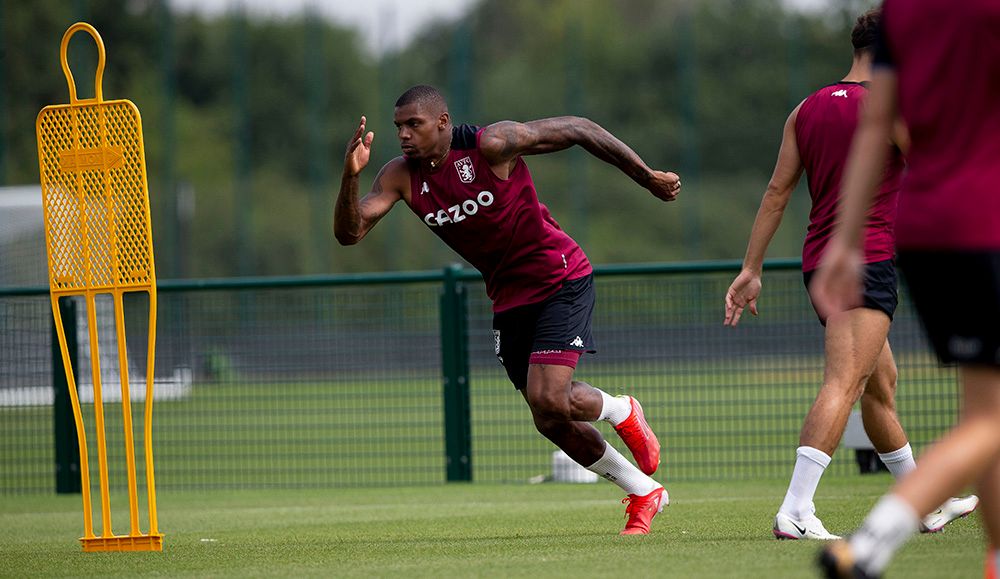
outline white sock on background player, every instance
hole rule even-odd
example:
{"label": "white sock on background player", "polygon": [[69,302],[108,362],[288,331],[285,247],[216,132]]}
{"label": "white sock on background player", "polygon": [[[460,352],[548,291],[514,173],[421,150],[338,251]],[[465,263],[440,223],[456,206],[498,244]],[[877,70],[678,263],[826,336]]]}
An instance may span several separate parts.
{"label": "white sock on background player", "polygon": [[801,446],[796,451],[797,458],[789,486],[779,512],[797,519],[813,514],[814,510],[813,499],[820,480],[826,468],[832,460],[829,455],[813,447]]}
{"label": "white sock on background player", "polygon": [[908,443],[902,447],[889,453],[879,453],[879,457],[886,466],[895,479],[899,479],[916,468],[911,446]]}
{"label": "white sock on background player", "polygon": [[662,486],[641,471],[621,454],[611,445],[606,443],[606,448],[603,456],[594,463],[586,468],[622,488],[626,493],[641,496],[645,496]]}
{"label": "white sock on background player", "polygon": [[601,393],[603,401],[603,407],[597,420],[606,420],[613,426],[617,426],[622,422],[628,418],[631,412],[631,405],[627,397],[614,397],[599,389],[596,390]]}

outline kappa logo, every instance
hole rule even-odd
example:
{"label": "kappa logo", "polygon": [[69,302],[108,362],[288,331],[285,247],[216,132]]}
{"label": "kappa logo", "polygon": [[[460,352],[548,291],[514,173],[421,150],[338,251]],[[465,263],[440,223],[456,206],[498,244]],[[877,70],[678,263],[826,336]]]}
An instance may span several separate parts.
{"label": "kappa logo", "polygon": [[831,95],[833,97],[839,97],[848,98],[848,95],[847,90],[844,89],[833,92]]}
{"label": "kappa logo", "polygon": [[422,195],[429,192],[429,188],[425,180],[422,184],[422,187],[420,193]]}
{"label": "kappa logo", "polygon": [[476,177],[472,161],[470,157],[467,156],[454,163],[460,179],[463,183],[472,183]]}
{"label": "kappa logo", "polygon": [[980,354],[983,348],[983,342],[978,338],[974,337],[952,336],[948,343],[948,349],[952,356],[962,360],[975,358]]}
{"label": "kappa logo", "polygon": [[570,342],[571,346],[579,348],[583,348],[584,347],[584,343],[579,335],[574,340]]}

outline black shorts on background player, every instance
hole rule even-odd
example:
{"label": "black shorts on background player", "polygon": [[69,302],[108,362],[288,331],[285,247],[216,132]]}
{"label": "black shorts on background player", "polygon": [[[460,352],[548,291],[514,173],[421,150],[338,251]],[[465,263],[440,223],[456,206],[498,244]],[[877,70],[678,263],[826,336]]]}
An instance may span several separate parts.
{"label": "black shorts on background player", "polygon": [[493,324],[496,354],[505,369],[510,380],[518,390],[526,388],[529,360],[531,353],[546,350],[557,350],[587,352],[592,353],[596,352],[591,332],[591,321],[595,300],[593,278],[593,274],[564,282],[561,288],[553,295],[539,303],[518,307],[495,314]]}
{"label": "black shorts on background player", "polygon": [[[864,270],[863,307],[885,312],[891,321],[898,304],[898,277],[893,259],[866,264]],[[815,270],[803,272],[804,283],[808,289]],[[821,316],[820,321],[825,327],[825,320]]]}
{"label": "black shorts on background player", "polygon": [[910,251],[900,251],[899,263],[910,294],[925,330],[940,360],[944,363],[979,364],[1000,367],[1000,252],[944,251]]}

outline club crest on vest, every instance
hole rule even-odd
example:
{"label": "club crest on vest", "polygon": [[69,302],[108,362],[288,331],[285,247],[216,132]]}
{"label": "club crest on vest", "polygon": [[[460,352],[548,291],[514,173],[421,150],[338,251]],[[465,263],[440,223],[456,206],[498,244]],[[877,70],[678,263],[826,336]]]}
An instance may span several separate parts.
{"label": "club crest on vest", "polygon": [[459,160],[454,163],[460,180],[464,183],[472,183],[475,179],[475,173],[472,162],[470,157],[467,156]]}

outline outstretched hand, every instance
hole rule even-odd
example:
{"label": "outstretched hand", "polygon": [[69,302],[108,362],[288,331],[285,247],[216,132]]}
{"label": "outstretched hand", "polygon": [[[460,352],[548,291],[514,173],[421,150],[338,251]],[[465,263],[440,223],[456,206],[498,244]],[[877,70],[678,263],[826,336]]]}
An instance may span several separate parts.
{"label": "outstretched hand", "polygon": [[725,302],[725,314],[724,325],[737,326],[745,307],[749,306],[751,312],[755,317],[758,313],[756,303],[762,286],[760,276],[744,269],[733,282],[726,293]]}
{"label": "outstretched hand", "polygon": [[676,174],[672,172],[652,171],[650,181],[646,184],[646,188],[656,197],[666,202],[674,201],[680,192],[681,184],[680,177]]}
{"label": "outstretched hand", "polygon": [[352,138],[348,143],[345,158],[345,173],[352,176],[358,175],[365,167],[369,162],[374,133],[369,131],[365,135],[366,117],[362,116],[359,125]]}

